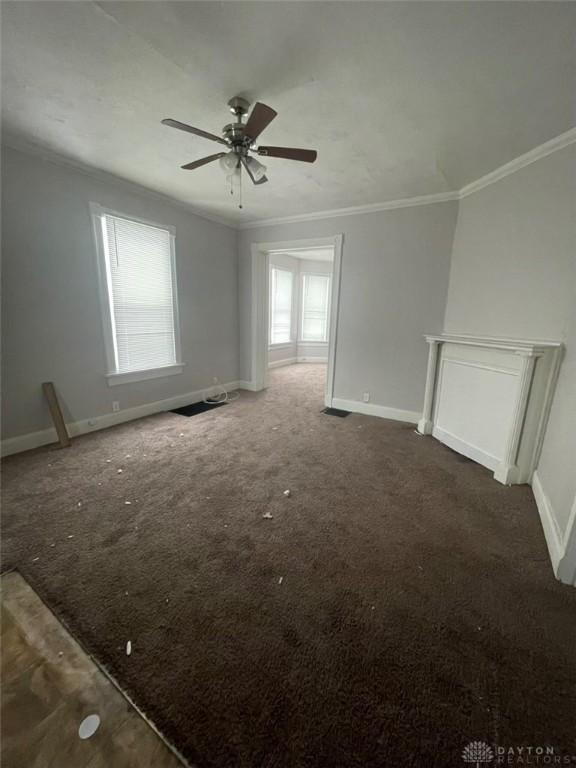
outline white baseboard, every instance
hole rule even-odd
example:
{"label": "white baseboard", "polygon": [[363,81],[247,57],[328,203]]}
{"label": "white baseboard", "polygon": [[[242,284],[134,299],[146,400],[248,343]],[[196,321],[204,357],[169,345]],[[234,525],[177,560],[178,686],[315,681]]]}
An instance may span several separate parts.
{"label": "white baseboard", "polygon": [[262,387],[259,387],[255,382],[243,380],[238,381],[238,388],[244,390],[256,392],[257,391],[261,391]]}
{"label": "white baseboard", "polygon": [[[188,393],[126,409],[66,424],[69,434],[73,437],[103,429],[157,413],[167,411],[201,401],[207,393],[212,392],[213,386],[209,386],[204,389]],[[1,456],[6,456],[32,449],[57,442],[57,436],[54,427],[44,430],[26,434],[3,440],[1,444]],[[241,382],[233,381],[222,385],[228,390],[233,390],[241,387]]]}
{"label": "white baseboard", "polygon": [[297,363],[314,363],[318,364],[322,363],[327,364],[328,360],[327,357],[311,356],[297,356]]}
{"label": "white baseboard", "polygon": [[281,360],[273,361],[268,363],[268,368],[271,369],[285,366],[294,364],[298,362],[298,359],[295,357],[286,358]]}
{"label": "white baseboard", "polygon": [[576,586],[576,499],[573,505],[565,534],[563,536],[558,524],[557,518],[550,500],[543,486],[537,470],[533,474],[531,483],[534,496],[540,516],[552,566],[555,576],[564,583]]}
{"label": "white baseboard", "polygon": [[416,424],[420,418],[421,413],[417,411],[411,411],[398,409],[370,403],[366,403],[359,401],[337,398],[333,398],[332,403],[332,407],[343,410],[394,420]]}
{"label": "white baseboard", "polygon": [[575,497],[572,506],[563,542],[564,555],[559,567],[557,576],[562,582],[576,586],[576,495]]}
{"label": "white baseboard", "polygon": [[554,572],[556,573],[558,568],[559,563],[563,556],[562,545],[562,537],[550,502],[543,488],[539,477],[537,471],[535,471],[532,478],[532,488],[540,516]]}
{"label": "white baseboard", "polygon": [[455,435],[435,425],[432,429],[432,436],[450,448],[480,464],[494,471],[500,464],[500,459],[488,453],[476,446],[463,440]]}
{"label": "white baseboard", "polygon": [[297,357],[292,357],[270,362],[268,364],[268,368],[271,369],[291,365],[298,363],[304,363],[327,364],[328,361],[326,357],[308,356],[299,356]]}

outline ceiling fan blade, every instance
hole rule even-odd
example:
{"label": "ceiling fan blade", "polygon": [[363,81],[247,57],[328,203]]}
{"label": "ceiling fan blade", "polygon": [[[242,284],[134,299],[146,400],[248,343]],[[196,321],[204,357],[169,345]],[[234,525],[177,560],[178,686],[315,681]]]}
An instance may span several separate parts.
{"label": "ceiling fan blade", "polygon": [[219,159],[228,153],[221,152],[189,163],[180,167],[183,169],[188,170],[192,170]]}
{"label": "ceiling fan blade", "polygon": [[162,124],[171,127],[220,143],[224,145],[228,146],[228,142],[224,140],[224,139],[213,134],[191,126],[176,120],[169,118],[161,120]]}
{"label": "ceiling fan blade", "polygon": [[264,104],[258,102],[255,105],[249,117],[244,130],[244,135],[253,140],[255,140],[272,121],[276,117],[277,113],[275,110]]}
{"label": "ceiling fan blade", "polygon": [[288,159],[311,163],[315,162],[317,158],[317,151],[305,149],[280,147],[260,146],[257,151],[258,155]]}
{"label": "ceiling fan blade", "polygon": [[241,157],[241,160],[244,167],[254,185],[259,185],[267,182],[268,180],[266,176],[262,176],[259,180],[256,180],[252,173],[250,168],[244,157]]}

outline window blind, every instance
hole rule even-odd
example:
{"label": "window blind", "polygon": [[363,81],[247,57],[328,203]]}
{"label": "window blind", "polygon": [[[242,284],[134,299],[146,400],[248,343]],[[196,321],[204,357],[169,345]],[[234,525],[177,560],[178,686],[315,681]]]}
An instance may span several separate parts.
{"label": "window blind", "polygon": [[304,274],[303,279],[302,306],[302,341],[324,342],[328,341],[328,312],[330,276],[326,275]]}
{"label": "window blind", "polygon": [[171,236],[168,230],[112,215],[102,215],[102,225],[116,369],[115,373],[120,373],[153,369],[177,364],[174,309],[174,289],[172,269]]}
{"label": "window blind", "polygon": [[291,271],[274,268],[271,271],[271,292],[270,329],[270,341],[272,344],[289,342],[291,338],[292,302],[292,293],[293,275]]}

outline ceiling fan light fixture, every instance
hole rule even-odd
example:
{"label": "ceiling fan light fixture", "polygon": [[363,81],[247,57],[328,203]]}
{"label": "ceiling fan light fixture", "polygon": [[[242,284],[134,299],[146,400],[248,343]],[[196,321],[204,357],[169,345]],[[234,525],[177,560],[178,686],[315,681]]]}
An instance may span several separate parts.
{"label": "ceiling fan light fixture", "polygon": [[238,157],[235,152],[231,151],[226,154],[220,158],[219,162],[222,169],[228,175],[234,174],[238,164]]}
{"label": "ceiling fan light fixture", "polygon": [[267,168],[261,163],[252,157],[246,157],[246,163],[250,170],[255,181],[258,181],[264,177],[266,173]]}

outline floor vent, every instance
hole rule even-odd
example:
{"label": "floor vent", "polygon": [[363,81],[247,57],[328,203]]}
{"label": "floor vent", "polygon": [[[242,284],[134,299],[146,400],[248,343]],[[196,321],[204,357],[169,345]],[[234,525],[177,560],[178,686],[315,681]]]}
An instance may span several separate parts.
{"label": "floor vent", "polygon": [[341,417],[342,418],[347,416],[351,413],[348,411],[339,409],[331,407],[327,407],[323,409],[322,413],[333,416]]}
{"label": "floor vent", "polygon": [[173,413],[184,416],[189,417],[211,410],[213,410],[227,404],[226,402],[212,404],[203,402],[192,404],[170,411]]}

